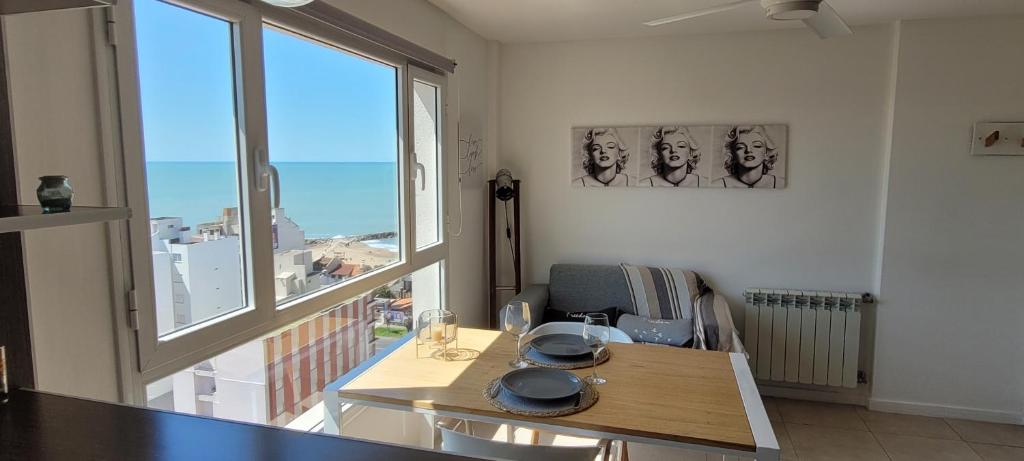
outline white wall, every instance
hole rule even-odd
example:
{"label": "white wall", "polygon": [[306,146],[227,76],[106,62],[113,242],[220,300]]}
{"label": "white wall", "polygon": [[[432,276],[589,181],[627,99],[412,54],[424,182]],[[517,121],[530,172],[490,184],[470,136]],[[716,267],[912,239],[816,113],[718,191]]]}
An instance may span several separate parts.
{"label": "white wall", "polygon": [[[74,201],[76,205],[106,205],[103,152],[99,133],[96,82],[93,72],[91,28],[88,11],[70,11],[4,16],[11,85],[20,195],[22,203],[35,204],[36,177],[46,174],[64,174],[69,176],[75,192]],[[118,399],[117,359],[115,352],[111,287],[112,268],[108,255],[108,243],[105,225],[91,224],[62,229],[32,231],[25,233],[26,261],[38,389],[108,400]]]}
{"label": "white wall", "polygon": [[1019,290],[1024,278],[1024,158],[973,157],[968,154],[972,124],[978,121],[1024,120],[1024,18],[907,22],[902,24],[881,284],[873,406],[921,413],[952,412],[967,417],[1023,422],[1024,402],[1024,302]]}
{"label": "white wall", "polygon": [[[165,327],[171,331],[181,323],[188,325],[200,322],[238,309],[244,305],[243,298],[244,294],[242,259],[240,252],[241,245],[239,236],[228,236],[223,238],[198,242],[190,244],[171,244],[171,254],[181,255],[181,263],[173,263],[172,274],[179,271],[182,292],[172,294],[182,296],[181,305],[176,307],[184,312],[175,312],[175,322]],[[311,267],[311,254],[292,250],[296,252],[283,257],[280,253],[275,254],[276,273],[280,273],[282,269],[279,264],[283,260],[294,265],[286,266],[284,270],[292,270],[303,285],[307,267]],[[157,279],[154,272],[155,282],[175,286],[176,281],[173,276],[163,280]],[[295,256],[307,258],[308,265],[295,264]],[[186,318],[178,318],[181,313]]]}
{"label": "white wall", "polygon": [[[546,282],[550,264],[563,262],[608,263],[628,262],[691,268],[700,272],[731,301],[739,323],[743,289],[756,286],[871,291],[879,228],[885,123],[884,114],[894,33],[889,25],[858,29],[854,36],[822,42],[806,30],[761,33],[615,40],[503,46],[501,55],[500,164],[522,178],[525,195],[523,218],[526,281]],[[789,188],[779,191],[646,189],[612,190],[579,189],[570,187],[570,126],[670,123],[698,124],[730,122],[784,123],[789,125]],[[637,147],[632,154],[644,159],[648,155]]]}
{"label": "white wall", "polygon": [[153,258],[154,297],[158,330],[160,334],[173,330],[175,325],[175,308],[173,288],[173,278],[175,270],[170,253],[153,251]]}
{"label": "white wall", "polygon": [[[268,410],[267,397],[268,393],[264,345],[263,341],[252,341],[218,356],[213,360],[216,380],[216,402],[214,406],[214,416],[235,421],[247,421],[266,424]],[[181,373],[194,378],[194,373],[186,371]]]}

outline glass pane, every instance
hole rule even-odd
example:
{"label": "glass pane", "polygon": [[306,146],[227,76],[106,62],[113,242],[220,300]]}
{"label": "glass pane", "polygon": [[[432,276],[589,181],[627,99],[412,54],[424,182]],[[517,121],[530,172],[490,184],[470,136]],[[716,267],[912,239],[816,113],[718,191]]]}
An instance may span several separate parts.
{"label": "glass pane", "polygon": [[137,0],[135,8],[145,156],[152,243],[158,333],[162,335],[244,307],[246,303],[242,250],[244,209],[240,207],[238,152],[232,23],[155,0]]}
{"label": "glass pane", "polygon": [[439,100],[440,96],[438,88],[416,80],[413,85],[413,117],[416,178],[415,187],[416,247],[421,248],[439,242],[441,220],[439,204],[440,178],[439,173],[440,155],[439,131],[440,123]]}
{"label": "glass pane", "polygon": [[441,289],[438,263],[382,286],[353,300],[330,308],[255,340],[146,385],[147,407],[241,421],[314,431],[322,425],[324,410],[321,405],[324,389],[387,345],[405,336],[412,327],[413,315],[428,306],[438,307]]}
{"label": "glass pane", "polygon": [[276,296],[279,304],[399,261],[399,160],[397,69],[304,38],[267,27],[264,36],[270,157],[280,176],[280,207],[273,210]]}

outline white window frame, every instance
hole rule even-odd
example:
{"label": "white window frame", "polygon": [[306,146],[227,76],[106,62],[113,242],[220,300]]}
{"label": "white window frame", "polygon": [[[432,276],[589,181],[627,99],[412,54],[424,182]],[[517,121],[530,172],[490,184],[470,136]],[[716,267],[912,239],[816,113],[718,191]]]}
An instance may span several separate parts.
{"label": "white window frame", "polygon": [[[439,217],[447,217],[448,163],[449,138],[445,128],[446,77],[415,67],[406,57],[315,20],[311,20],[291,10],[237,0],[160,0],[236,23],[235,38],[238,138],[240,178],[240,205],[244,210],[243,269],[246,307],[161,337],[157,330],[141,110],[133,6],[133,0],[122,0],[112,10],[116,25],[114,55],[120,116],[120,131],[127,202],[134,215],[129,221],[128,253],[132,268],[126,286],[130,291],[132,313],[138,318],[133,340],[135,344],[130,394],[136,403],[144,403],[144,385],[188,367],[330,307],[349,300],[431,264],[441,262],[441,300],[448,299],[447,264],[449,257],[447,219],[440,219],[439,242],[416,251],[415,244],[414,176],[412,144],[406,136],[413,132],[410,95],[414,78],[439,88],[439,183],[438,197]],[[257,187],[261,163],[266,160],[267,133],[262,34],[264,24],[326,44],[363,58],[396,68],[397,116],[399,151],[398,172],[401,260],[385,268],[356,277],[276,306],[274,291],[270,192]]]}
{"label": "white window frame", "polygon": [[[446,114],[446,78],[415,66],[409,66],[407,78],[405,80],[408,107],[406,113],[410,136],[415,132],[415,122],[412,106],[412,100],[414,93],[414,83],[418,81],[437,88],[438,93],[437,110],[440,116],[436,123],[436,129],[438,137],[436,167],[439,180],[437,187],[437,202],[438,240],[419,249],[416,245],[415,225],[412,226],[411,237],[405,246],[407,253],[413,255],[414,262],[425,262],[420,267],[428,265],[440,259],[448,258],[448,222],[444,205],[447,198],[448,176],[448,156],[445,148]],[[410,177],[408,201],[414,205],[410,208],[412,213],[407,219],[408,223],[415,224],[415,171],[413,167]],[[414,142],[408,142],[409,150],[409,166],[413,165],[416,158]]]}

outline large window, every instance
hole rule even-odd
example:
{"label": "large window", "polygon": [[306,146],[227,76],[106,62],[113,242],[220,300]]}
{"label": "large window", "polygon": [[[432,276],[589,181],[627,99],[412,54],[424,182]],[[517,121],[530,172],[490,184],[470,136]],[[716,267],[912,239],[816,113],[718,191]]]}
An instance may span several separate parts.
{"label": "large window", "polygon": [[138,61],[147,176],[157,329],[160,334],[166,334],[242,308],[247,305],[243,249],[244,229],[239,224],[245,210],[240,206],[239,157],[236,113],[233,23],[157,1],[138,1],[136,6]]}
{"label": "large window", "polygon": [[[399,261],[399,159],[397,69],[273,27],[263,27],[270,159],[280,179],[275,198],[273,221],[275,264],[275,295],[279,304],[364,273],[371,272]],[[313,271],[295,262],[300,259],[312,261]]]}
{"label": "large window", "polygon": [[[117,54],[124,128],[125,174],[128,199],[135,216],[129,221],[139,377],[150,405],[218,416],[243,410],[219,408],[217,403],[251,398],[253,382],[265,386],[265,402],[247,409],[264,419],[236,418],[284,425],[301,416],[301,410],[317,402],[323,385],[371,355],[374,346],[401,335],[414,315],[411,299],[385,297],[411,294],[411,284],[419,280],[417,310],[440,305],[444,295],[441,273],[447,254],[444,217],[444,77],[409,65],[405,58],[283,9],[236,0],[137,0],[118,2],[117,24],[128,24],[119,35]],[[302,372],[301,392],[275,397],[282,384],[268,359],[290,329],[307,332],[308,350],[291,339],[296,354],[323,354],[322,344],[356,323],[329,322],[343,317],[361,322],[355,342],[365,347],[337,367],[329,360]]]}

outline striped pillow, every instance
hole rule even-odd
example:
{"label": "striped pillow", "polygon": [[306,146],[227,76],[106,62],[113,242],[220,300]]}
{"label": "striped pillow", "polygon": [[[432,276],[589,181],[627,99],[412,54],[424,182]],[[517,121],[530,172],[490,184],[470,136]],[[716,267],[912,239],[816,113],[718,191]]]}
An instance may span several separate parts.
{"label": "striped pillow", "polygon": [[621,264],[630,291],[631,299],[636,309],[636,315],[656,319],[694,319],[694,306],[697,299],[707,288],[703,279],[696,272],[679,269],[659,268]]}

